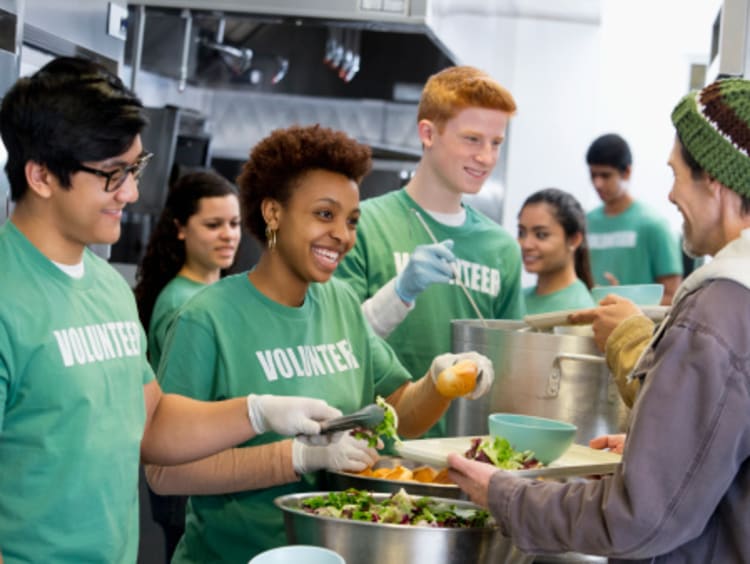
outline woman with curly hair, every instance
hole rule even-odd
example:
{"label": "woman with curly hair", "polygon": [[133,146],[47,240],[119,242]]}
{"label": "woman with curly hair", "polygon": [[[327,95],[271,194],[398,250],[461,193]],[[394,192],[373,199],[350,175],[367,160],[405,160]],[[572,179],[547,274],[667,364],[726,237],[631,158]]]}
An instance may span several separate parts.
{"label": "woman with curly hair", "polygon": [[190,172],[180,177],[170,190],[164,208],[152,234],[137,272],[135,291],[139,314],[143,327],[147,329],[149,358],[154,370],[158,369],[161,352],[169,324],[179,308],[201,289],[219,279],[222,272],[232,265],[241,236],[238,191],[232,183],[216,173],[207,170]]}
{"label": "woman with curly hair", "polygon": [[[371,166],[370,149],[340,132],[318,126],[276,130],[254,148],[238,179],[244,224],[265,248],[256,266],[249,272],[226,277],[196,295],[177,315],[165,348],[158,377],[165,390],[207,400],[234,397],[247,393],[280,396],[307,396],[321,399],[348,414],[382,396],[398,413],[398,433],[407,438],[421,435],[446,411],[454,395],[440,393],[435,383],[438,374],[458,360],[470,358],[484,374],[468,388],[473,395],[482,395],[493,380],[491,361],[475,353],[438,355],[427,374],[415,382],[386,342],[372,331],[362,312],[359,302],[347,283],[332,277],[336,267],[355,244],[359,207],[359,183]],[[150,483],[158,493],[190,493],[184,534],[172,562],[245,562],[260,552],[287,543],[282,514],[272,502],[279,495],[321,488],[319,469],[359,471],[376,462],[377,451],[347,431],[323,436],[286,438],[271,434],[205,460],[176,467],[146,467]]]}

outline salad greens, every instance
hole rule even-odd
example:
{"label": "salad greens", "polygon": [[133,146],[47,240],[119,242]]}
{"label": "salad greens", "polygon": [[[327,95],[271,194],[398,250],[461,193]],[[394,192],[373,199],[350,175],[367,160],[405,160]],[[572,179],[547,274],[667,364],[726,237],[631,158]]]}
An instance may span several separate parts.
{"label": "salad greens", "polygon": [[381,396],[377,396],[375,403],[384,409],[384,417],[382,421],[372,429],[358,428],[351,433],[357,438],[367,440],[369,447],[373,448],[377,446],[379,436],[392,439],[397,442],[401,442],[397,433],[398,419],[395,409],[389,404]]}
{"label": "salad greens", "polygon": [[379,523],[383,523],[430,527],[463,528],[492,526],[493,522],[487,510],[477,508],[459,509],[454,505],[427,497],[411,497],[402,489],[381,501],[376,501],[370,492],[350,488],[341,492],[331,492],[325,495],[311,497],[301,501],[301,509],[306,512],[322,516]]}
{"label": "salad greens", "polygon": [[515,470],[533,468],[542,465],[535,457],[534,452],[529,450],[521,451],[516,451],[506,438],[495,436],[497,437],[486,439],[478,438],[472,439],[471,447],[465,454],[466,457],[478,461],[490,463],[499,468],[509,470]]}

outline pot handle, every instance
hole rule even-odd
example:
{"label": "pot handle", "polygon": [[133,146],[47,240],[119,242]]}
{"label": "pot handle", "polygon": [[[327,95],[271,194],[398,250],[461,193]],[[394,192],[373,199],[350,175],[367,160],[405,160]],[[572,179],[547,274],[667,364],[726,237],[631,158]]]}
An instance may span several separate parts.
{"label": "pot handle", "polygon": [[596,363],[597,364],[606,364],[604,357],[594,355],[578,353],[561,353],[556,355],[552,365],[552,369],[549,376],[547,384],[547,393],[549,397],[557,397],[559,392],[562,375],[561,361],[565,360],[569,360]]}

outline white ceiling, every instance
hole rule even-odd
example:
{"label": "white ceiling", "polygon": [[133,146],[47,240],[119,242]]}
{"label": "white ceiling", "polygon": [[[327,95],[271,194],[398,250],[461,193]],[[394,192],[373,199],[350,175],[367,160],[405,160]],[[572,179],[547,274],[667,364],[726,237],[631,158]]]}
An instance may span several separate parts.
{"label": "white ceiling", "polygon": [[601,6],[602,0],[432,0],[432,10],[442,16],[466,14],[480,14],[511,17],[559,20],[560,21],[573,21],[587,23],[599,23],[601,18]]}

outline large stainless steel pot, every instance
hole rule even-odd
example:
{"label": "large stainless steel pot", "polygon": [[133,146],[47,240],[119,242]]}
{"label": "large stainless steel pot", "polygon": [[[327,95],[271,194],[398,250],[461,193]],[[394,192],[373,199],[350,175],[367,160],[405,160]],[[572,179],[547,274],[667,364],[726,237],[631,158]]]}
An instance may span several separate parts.
{"label": "large stainless steel pot", "polygon": [[[365,522],[319,516],[304,512],[299,507],[302,500],[308,497],[327,494],[327,491],[286,495],[275,499],[275,503],[283,511],[287,538],[292,544],[308,544],[330,548],[341,555],[348,564],[382,564],[389,563],[412,564],[462,564],[466,563],[479,564],[527,564],[533,562],[534,556],[519,551],[507,537],[502,536],[497,527],[456,529],[421,527]],[[477,508],[471,502],[452,499],[443,499],[459,508]],[[376,494],[372,496],[380,501],[390,494]]]}
{"label": "large stainless steel pot", "polygon": [[495,380],[490,393],[475,401],[461,399],[454,401],[448,413],[448,433],[455,436],[478,435],[487,434],[487,414],[495,412],[523,413],[568,421],[578,426],[575,442],[585,444],[595,436],[624,430],[629,410],[621,400],[616,386],[592,337],[573,333],[551,333],[530,331],[528,326],[521,322],[490,319],[485,327],[479,320],[453,320],[452,325],[452,343],[454,352],[475,350],[493,360]]}

